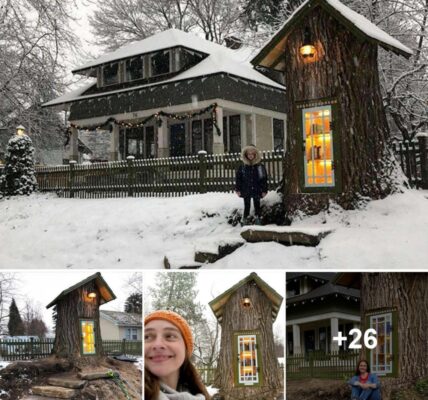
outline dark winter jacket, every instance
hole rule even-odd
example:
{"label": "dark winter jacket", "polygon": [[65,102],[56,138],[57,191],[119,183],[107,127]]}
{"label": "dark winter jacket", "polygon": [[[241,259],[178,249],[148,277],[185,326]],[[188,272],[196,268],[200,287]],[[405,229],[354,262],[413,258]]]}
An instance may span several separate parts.
{"label": "dark winter jacket", "polygon": [[[267,178],[267,173],[263,164],[261,164],[261,156],[259,151],[253,146],[247,146],[242,150],[241,156],[243,164],[239,166],[236,175],[236,185],[235,190],[241,193],[241,197],[261,197],[262,193],[267,193],[268,189]],[[247,158],[246,153],[249,149],[256,150],[257,154],[256,158],[251,161]]]}

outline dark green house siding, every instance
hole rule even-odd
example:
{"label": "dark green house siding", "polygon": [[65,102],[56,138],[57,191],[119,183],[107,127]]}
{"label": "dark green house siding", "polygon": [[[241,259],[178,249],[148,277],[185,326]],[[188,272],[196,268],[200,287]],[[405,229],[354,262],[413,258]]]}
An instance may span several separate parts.
{"label": "dark green house siding", "polygon": [[192,96],[197,95],[198,101],[222,99],[283,113],[285,112],[285,93],[279,89],[270,88],[224,74],[217,74],[202,78],[166,83],[122,93],[117,93],[95,98],[78,101],[71,106],[69,121],[105,116],[107,118],[115,114],[130,113],[150,109],[163,108],[192,102]]}

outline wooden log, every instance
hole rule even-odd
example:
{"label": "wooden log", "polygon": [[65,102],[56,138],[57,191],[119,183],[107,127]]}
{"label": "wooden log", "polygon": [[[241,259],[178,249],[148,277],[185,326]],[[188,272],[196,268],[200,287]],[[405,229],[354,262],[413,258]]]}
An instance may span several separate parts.
{"label": "wooden log", "polygon": [[52,386],[59,386],[67,388],[76,389],[80,389],[84,386],[86,382],[83,380],[81,380],[66,378],[53,377],[48,379],[48,384]]}
{"label": "wooden log", "polygon": [[74,389],[64,388],[65,387],[47,386],[34,386],[32,389],[33,394],[42,396],[47,397],[51,397],[63,399],[71,399],[76,396],[78,395],[78,391]]}
{"label": "wooden log", "polygon": [[[112,378],[111,373],[111,371],[99,371],[95,372],[81,372],[77,374],[80,379],[87,380],[107,379],[111,379]],[[115,371],[112,371],[113,375],[117,376],[118,377],[120,376],[119,372]]]}
{"label": "wooden log", "polygon": [[244,229],[241,233],[241,235],[247,242],[270,242],[272,241],[287,245],[317,246],[323,238],[333,231],[329,229],[323,230],[314,230],[314,233],[310,233],[303,228],[292,228],[288,227],[278,228],[274,230],[271,230],[267,227],[253,227]]}

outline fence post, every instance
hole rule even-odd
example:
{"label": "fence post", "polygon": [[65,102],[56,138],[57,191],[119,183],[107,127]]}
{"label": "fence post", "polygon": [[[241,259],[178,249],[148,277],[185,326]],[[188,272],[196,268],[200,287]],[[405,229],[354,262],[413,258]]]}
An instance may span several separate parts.
{"label": "fence post", "polygon": [[69,163],[70,168],[69,173],[69,184],[70,194],[70,198],[74,198],[74,194],[75,174],[75,169],[74,169],[77,162],[74,160],[70,160]]}
{"label": "fence post", "polygon": [[33,358],[34,350],[34,338],[30,338],[30,358]]}
{"label": "fence post", "polygon": [[421,163],[421,178],[422,180],[421,185],[422,189],[428,189],[428,148],[427,150],[428,142],[428,132],[419,132],[416,136],[418,140],[419,144],[420,157]]}
{"label": "fence post", "polygon": [[134,161],[135,157],[133,156],[127,156],[128,172],[128,195],[129,197],[133,197],[133,193],[134,187],[133,189],[135,179],[134,170]]}
{"label": "fence post", "polygon": [[122,354],[126,354],[125,349],[126,351],[126,340],[125,337],[122,341],[122,346],[121,350]]}
{"label": "fence post", "polygon": [[202,150],[198,152],[199,166],[200,179],[199,182],[199,192],[202,193],[206,193],[206,171],[207,173],[206,158],[207,152],[203,150]]}

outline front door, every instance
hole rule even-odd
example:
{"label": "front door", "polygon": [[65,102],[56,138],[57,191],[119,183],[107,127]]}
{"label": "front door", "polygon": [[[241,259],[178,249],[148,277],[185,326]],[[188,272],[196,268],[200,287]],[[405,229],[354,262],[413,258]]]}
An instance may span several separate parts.
{"label": "front door", "polygon": [[81,333],[81,337],[82,355],[91,355],[96,354],[95,345],[95,320],[80,320]]}
{"label": "front door", "polygon": [[185,156],[185,135],[186,131],[184,122],[183,123],[175,124],[170,126],[170,156],[173,157]]}
{"label": "front door", "polygon": [[306,353],[313,352],[315,349],[315,330],[309,330],[304,332],[305,354]]}

